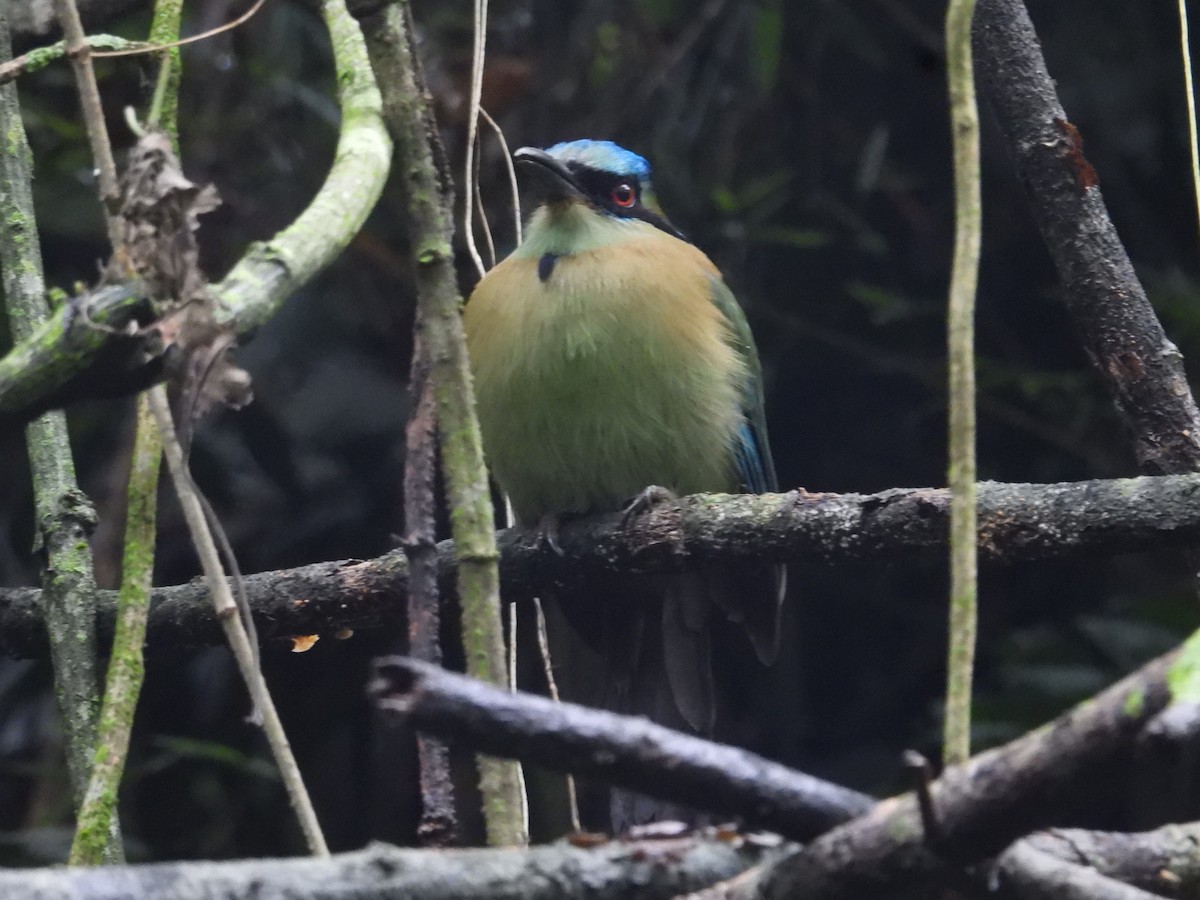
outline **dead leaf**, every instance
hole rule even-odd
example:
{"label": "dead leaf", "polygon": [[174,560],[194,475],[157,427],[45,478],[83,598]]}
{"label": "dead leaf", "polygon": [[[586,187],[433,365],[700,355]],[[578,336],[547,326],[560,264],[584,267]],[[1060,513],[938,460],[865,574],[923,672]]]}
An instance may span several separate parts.
{"label": "dead leaf", "polygon": [[292,645],[292,653],[302,653],[308,651],[319,640],[320,636],[315,633],[310,635],[296,636],[291,637]]}

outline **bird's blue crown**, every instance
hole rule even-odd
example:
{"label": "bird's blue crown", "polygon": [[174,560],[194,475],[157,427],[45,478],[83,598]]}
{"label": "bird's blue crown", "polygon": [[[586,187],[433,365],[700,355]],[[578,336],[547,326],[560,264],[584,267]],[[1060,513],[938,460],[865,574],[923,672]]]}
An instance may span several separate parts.
{"label": "bird's blue crown", "polygon": [[547,148],[546,153],[566,164],[573,162],[592,169],[615,174],[633,176],[642,181],[647,181],[651,173],[650,165],[645,158],[610,141],[582,139],[573,141],[559,143]]}

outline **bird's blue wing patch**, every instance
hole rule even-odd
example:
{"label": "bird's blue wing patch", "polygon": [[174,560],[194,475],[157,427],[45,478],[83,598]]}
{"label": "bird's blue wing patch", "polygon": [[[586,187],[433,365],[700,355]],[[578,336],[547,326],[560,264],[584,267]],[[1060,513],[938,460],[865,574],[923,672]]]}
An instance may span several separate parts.
{"label": "bird's blue wing patch", "polygon": [[728,325],[731,345],[745,363],[747,380],[742,389],[741,410],[744,419],[735,438],[734,461],[741,489],[751,493],[763,493],[777,490],[777,482],[767,437],[764,411],[761,367],[750,330],[743,311],[728,288],[720,278],[714,278],[712,282],[712,299],[724,316]]}
{"label": "bird's blue wing patch", "polygon": [[744,491],[751,493],[765,493],[771,489],[763,458],[754,429],[749,422],[744,422],[739,430],[735,452],[735,458],[740,482]]}

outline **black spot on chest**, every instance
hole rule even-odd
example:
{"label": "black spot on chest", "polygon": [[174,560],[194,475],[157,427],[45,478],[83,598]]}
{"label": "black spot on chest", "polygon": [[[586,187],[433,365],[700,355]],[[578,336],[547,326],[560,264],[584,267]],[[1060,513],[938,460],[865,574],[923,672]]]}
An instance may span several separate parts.
{"label": "black spot on chest", "polygon": [[538,263],[538,278],[544,283],[548,281],[552,274],[559,257],[555,254],[551,253],[546,253],[539,258]]}

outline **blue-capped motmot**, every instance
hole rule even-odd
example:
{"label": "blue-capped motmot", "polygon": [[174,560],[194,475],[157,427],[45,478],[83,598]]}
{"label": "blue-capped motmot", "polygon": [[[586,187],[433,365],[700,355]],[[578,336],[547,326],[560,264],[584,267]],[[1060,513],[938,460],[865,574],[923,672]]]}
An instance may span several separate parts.
{"label": "blue-capped motmot", "polygon": [[[541,193],[519,248],[482,278],[465,308],[465,326],[485,451],[493,475],[509,499],[519,524],[534,525],[563,515],[620,510],[655,485],[678,495],[702,492],[763,492],[777,489],[767,438],[760,364],[745,316],[715,265],[665,218],[654,197],[647,160],[608,141],[578,140],[543,149],[522,148],[513,155],[519,170]],[[742,566],[629,582],[613,591],[613,610],[593,612],[586,621],[564,609],[580,629],[607,632],[584,636],[609,659],[610,706],[702,733],[711,732],[715,711],[708,630],[717,611],[743,623],[761,659],[769,663],[776,654],[785,572],[780,566]],[[661,620],[647,618],[647,594],[662,598]]]}

